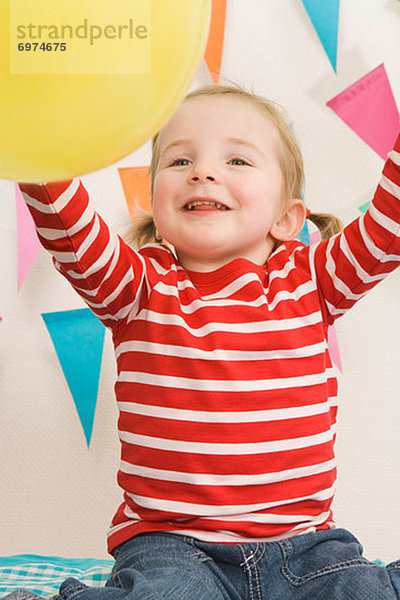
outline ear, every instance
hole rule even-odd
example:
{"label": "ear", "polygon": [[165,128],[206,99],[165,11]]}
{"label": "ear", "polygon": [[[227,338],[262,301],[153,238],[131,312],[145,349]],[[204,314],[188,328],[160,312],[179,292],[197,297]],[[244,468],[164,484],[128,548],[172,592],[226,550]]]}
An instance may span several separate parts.
{"label": "ear", "polygon": [[297,237],[304,225],[306,217],[306,208],[304,202],[300,199],[292,199],[289,204],[285,206],[284,210],[273,224],[270,230],[270,234],[277,240],[282,241],[288,241]]}

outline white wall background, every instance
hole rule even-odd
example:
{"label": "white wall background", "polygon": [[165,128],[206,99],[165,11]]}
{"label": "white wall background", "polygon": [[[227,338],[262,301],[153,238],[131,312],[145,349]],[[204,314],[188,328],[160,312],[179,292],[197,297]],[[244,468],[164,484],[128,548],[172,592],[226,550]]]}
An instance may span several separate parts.
{"label": "white wall background", "polygon": [[[115,370],[110,337],[106,337],[98,400],[91,446],[88,450],[73,402],[40,313],[84,307],[65,281],[53,271],[49,256],[42,249],[19,294],[17,290],[17,240],[13,182],[0,182],[0,314],[3,318],[0,328],[0,554],[29,553],[105,557],[105,531],[121,497],[115,479],[119,456],[113,388]],[[304,153],[307,174],[306,201],[313,210],[334,212],[346,222],[358,215],[358,207],[369,200],[377,182],[383,161],[326,106],[325,102],[384,61],[398,106],[400,102],[400,4],[399,0],[341,0],[337,71],[335,75],[300,0],[228,0],[222,80],[237,81],[283,104],[287,108]],[[336,324],[344,372],[340,379],[340,407],[337,449],[340,476],[335,504],[337,523],[351,530],[363,543],[367,558],[400,559],[400,439],[399,376],[400,354],[400,273],[395,273]],[[83,178],[101,214],[119,233],[127,223],[128,215],[116,165]],[[150,161],[148,144],[117,164],[121,166],[145,165]],[[194,86],[209,82],[208,70],[201,64]]]}

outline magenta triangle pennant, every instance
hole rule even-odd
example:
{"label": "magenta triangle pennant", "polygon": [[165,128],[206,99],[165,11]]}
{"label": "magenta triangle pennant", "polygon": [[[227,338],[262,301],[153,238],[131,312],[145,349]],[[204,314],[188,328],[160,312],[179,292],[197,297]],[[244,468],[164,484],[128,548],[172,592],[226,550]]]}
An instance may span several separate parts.
{"label": "magenta triangle pennant", "polygon": [[361,139],[362,139],[385,160],[392,147],[399,129],[399,112],[393,94],[384,64],[381,64],[351,85],[326,103]]}
{"label": "magenta triangle pennant", "polygon": [[16,196],[17,229],[18,243],[18,291],[21,289],[22,285],[34,262],[41,247],[36,231],[33,220],[20,191],[18,184],[15,184]]}
{"label": "magenta triangle pennant", "polygon": [[328,347],[331,358],[334,364],[340,372],[343,372],[342,364],[340,354],[337,337],[336,330],[334,326],[330,326],[328,329]]}

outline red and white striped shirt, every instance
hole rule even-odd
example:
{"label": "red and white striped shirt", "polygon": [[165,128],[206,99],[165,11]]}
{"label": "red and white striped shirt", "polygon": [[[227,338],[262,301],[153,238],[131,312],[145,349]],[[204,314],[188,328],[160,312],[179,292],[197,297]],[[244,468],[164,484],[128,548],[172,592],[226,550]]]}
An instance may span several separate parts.
{"label": "red and white striped shirt", "polygon": [[121,462],[117,480],[125,495],[109,529],[109,550],[140,532],[169,531],[213,542],[272,541],[307,531],[334,527],[331,509],[336,476],[334,448],[337,405],[337,382],[327,347],[327,328],[399,264],[400,257],[400,136],[384,168],[383,176],[368,212],[328,241],[308,247],[297,241],[282,244],[262,267],[246,259],[237,259],[210,273],[184,271],[169,247],[153,243],[136,252],[113,234],[94,209],[80,180],[42,185],[24,184],[20,186],[36,223],[43,246],[53,254],[55,265],[112,333],[118,369],[115,391],[120,413],[118,423],[121,446]]}

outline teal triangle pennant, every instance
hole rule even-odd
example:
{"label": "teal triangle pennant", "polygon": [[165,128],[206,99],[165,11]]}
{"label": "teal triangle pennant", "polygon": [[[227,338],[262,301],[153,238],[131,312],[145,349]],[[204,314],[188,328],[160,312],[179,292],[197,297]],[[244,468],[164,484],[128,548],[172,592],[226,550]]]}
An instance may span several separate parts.
{"label": "teal triangle pennant", "polygon": [[42,314],[74,401],[83,429],[88,447],[89,447],[92,433],[96,405],[105,334],[105,327],[89,309],[74,310]]}
{"label": "teal triangle pennant", "polygon": [[364,214],[366,213],[370,204],[370,201],[368,201],[368,202],[359,207],[360,212]]}
{"label": "teal triangle pennant", "polygon": [[301,0],[304,6],[329,59],[335,72],[336,72],[337,54],[339,11],[340,0]]}
{"label": "teal triangle pennant", "polygon": [[304,224],[304,225],[298,236],[298,238],[302,243],[306,245],[310,245],[310,237],[308,225],[307,220]]}

